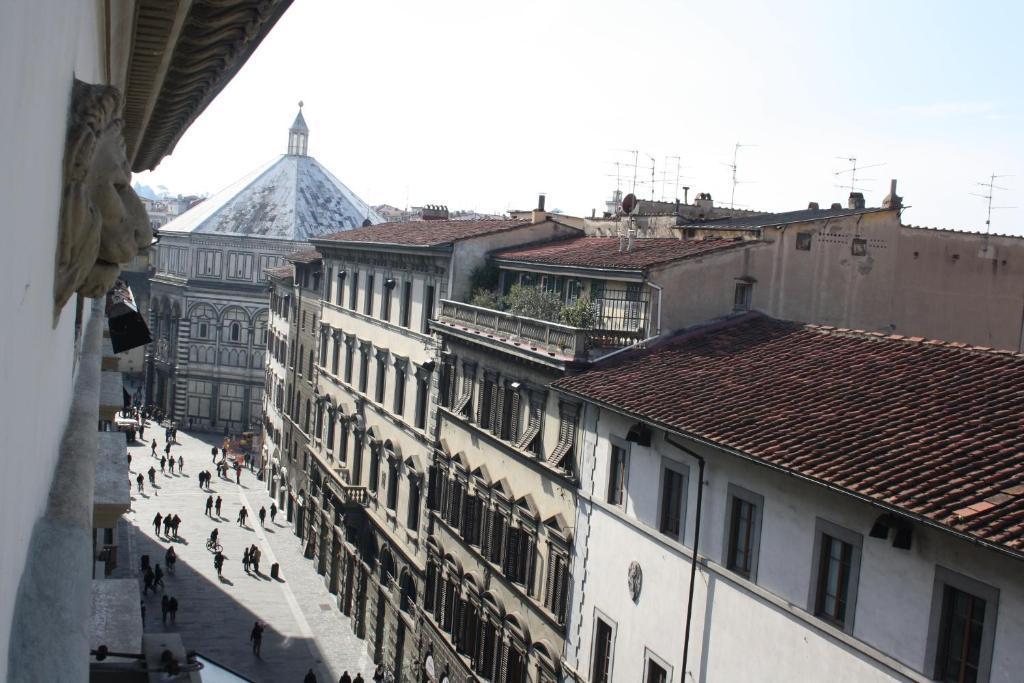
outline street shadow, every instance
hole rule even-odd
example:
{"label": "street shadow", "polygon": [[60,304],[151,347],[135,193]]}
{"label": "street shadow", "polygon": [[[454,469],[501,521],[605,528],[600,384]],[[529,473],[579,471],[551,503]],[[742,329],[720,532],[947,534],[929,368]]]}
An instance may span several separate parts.
{"label": "street shadow", "polygon": [[225,584],[231,586],[235,585],[234,584],[231,580],[226,577],[222,576],[218,576],[220,583]]}

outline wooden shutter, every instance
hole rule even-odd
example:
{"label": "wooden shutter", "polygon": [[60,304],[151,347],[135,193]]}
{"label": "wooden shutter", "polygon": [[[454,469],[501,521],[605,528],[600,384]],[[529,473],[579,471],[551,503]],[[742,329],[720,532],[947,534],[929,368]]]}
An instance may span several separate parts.
{"label": "wooden shutter", "polygon": [[505,529],[505,518],[499,510],[495,510],[492,514],[491,541],[490,549],[490,560],[496,564],[501,565],[503,553],[502,554]]}
{"label": "wooden shutter", "polygon": [[504,412],[508,390],[499,383],[495,383],[494,388],[494,402],[493,413],[494,417],[492,427],[493,433],[503,439],[507,426]]}
{"label": "wooden shutter", "polygon": [[520,396],[519,392],[515,390],[511,390],[510,422],[508,432],[508,441],[515,443],[519,436],[520,410]]}

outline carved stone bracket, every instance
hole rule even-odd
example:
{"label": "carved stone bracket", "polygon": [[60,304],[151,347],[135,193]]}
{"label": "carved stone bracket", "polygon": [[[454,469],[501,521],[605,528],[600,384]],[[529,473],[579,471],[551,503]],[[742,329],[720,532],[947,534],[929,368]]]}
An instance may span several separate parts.
{"label": "carved stone bracket", "polygon": [[131,187],[131,174],[122,133],[124,123],[120,117],[121,94],[112,86],[90,84],[74,80],[66,138],[63,173],[62,202],[59,220],[54,297],[54,323],[63,307],[75,292],[88,299],[102,297],[114,284],[122,265],[152,244],[153,234],[145,208]]}

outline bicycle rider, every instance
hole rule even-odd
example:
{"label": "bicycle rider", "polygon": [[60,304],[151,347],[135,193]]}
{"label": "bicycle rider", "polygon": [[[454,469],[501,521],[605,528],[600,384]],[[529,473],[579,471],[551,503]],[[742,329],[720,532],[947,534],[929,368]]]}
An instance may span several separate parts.
{"label": "bicycle rider", "polygon": [[216,547],[218,540],[218,529],[214,528],[211,532],[208,544],[211,547]]}

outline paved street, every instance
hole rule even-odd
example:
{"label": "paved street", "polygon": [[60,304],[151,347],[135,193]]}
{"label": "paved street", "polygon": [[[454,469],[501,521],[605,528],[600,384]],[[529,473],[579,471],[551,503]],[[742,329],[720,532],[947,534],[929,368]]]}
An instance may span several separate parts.
{"label": "paved street", "polygon": [[[269,516],[270,499],[263,485],[249,470],[242,471],[241,484],[218,478],[210,456],[211,444],[221,444],[215,435],[188,435],[178,430],[179,445],[172,446],[172,456],[184,455],[185,474],[160,473],[159,459],[151,457],[148,445],[131,446],[133,507],[122,524],[121,570],[138,577],[141,554],[150,554],[150,563],[164,565],[164,552],[172,542],[157,536],[152,523],[156,514],[178,514],[182,520],[178,542],[173,542],[178,558],[176,574],[165,578],[165,592],[180,602],[176,625],[161,624],[161,596],[150,593],[146,599],[145,631],[179,631],[186,646],[256,681],[300,682],[311,666],[321,683],[337,681],[343,670],[368,676],[373,669],[363,641],[357,639],[311,563],[301,557],[300,542],[281,513],[272,525]],[[222,578],[217,577],[211,553],[205,547],[210,532],[216,525],[226,559]],[[261,550],[260,575],[246,574],[241,563],[242,550],[254,542]],[[249,632],[257,619],[266,624],[261,659],[252,655]],[[157,488],[150,487],[147,479],[142,495],[136,491],[133,477],[155,465]],[[209,494],[224,499],[220,519],[207,517],[203,511]],[[150,423],[144,439],[158,441],[158,455],[163,455],[163,430]],[[213,473],[210,492],[199,489],[197,473],[205,468]],[[236,520],[241,505],[249,508],[247,527],[240,527]],[[262,505],[268,508],[266,528],[261,530],[257,513]],[[281,582],[268,576],[273,562],[280,563]]]}

